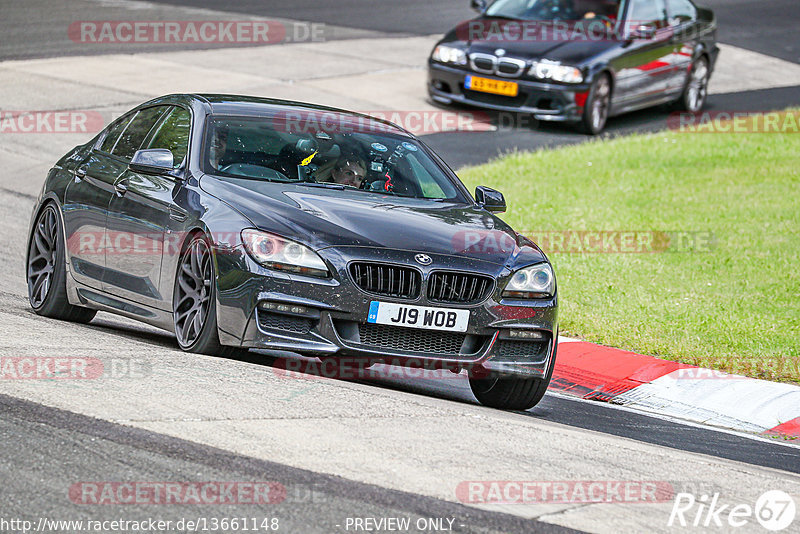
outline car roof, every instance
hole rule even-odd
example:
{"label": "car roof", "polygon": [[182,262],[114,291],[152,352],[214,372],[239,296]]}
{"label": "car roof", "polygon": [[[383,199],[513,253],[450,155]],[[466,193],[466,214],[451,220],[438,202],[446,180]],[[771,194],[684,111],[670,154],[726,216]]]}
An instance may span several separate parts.
{"label": "car roof", "polygon": [[410,137],[415,137],[404,129],[391,122],[364,114],[337,108],[302,102],[278,99],[228,94],[199,94],[184,95],[189,98],[195,98],[203,101],[211,107],[211,114],[254,116],[261,116],[272,115],[290,110],[311,113],[331,113],[358,123],[368,130],[373,125],[376,131],[390,132]]}

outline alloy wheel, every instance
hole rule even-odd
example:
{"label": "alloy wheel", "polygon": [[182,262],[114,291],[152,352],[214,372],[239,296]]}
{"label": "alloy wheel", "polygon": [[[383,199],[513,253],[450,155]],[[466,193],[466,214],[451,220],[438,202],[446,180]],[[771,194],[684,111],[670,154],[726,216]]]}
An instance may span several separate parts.
{"label": "alloy wheel", "polygon": [[51,286],[55,268],[58,234],[58,216],[52,206],[48,206],[40,215],[36,223],[31,240],[27,266],[28,295],[32,308],[40,308],[44,303]]}
{"label": "alloy wheel", "polygon": [[610,100],[610,84],[607,78],[603,76],[598,81],[595,91],[594,98],[591,104],[591,116],[592,126],[595,131],[601,131],[605,125],[608,116]]}
{"label": "alloy wheel", "polygon": [[176,334],[181,345],[188,348],[195,343],[200,335],[207,320],[212,294],[212,259],[211,252],[205,240],[198,238],[191,243],[181,260],[178,275],[178,281],[175,300],[175,322]]}
{"label": "alloy wheel", "polygon": [[700,59],[693,65],[690,77],[689,85],[687,89],[686,102],[687,110],[691,112],[696,112],[701,109],[705,101],[707,95],[708,81],[708,65],[706,59]]}

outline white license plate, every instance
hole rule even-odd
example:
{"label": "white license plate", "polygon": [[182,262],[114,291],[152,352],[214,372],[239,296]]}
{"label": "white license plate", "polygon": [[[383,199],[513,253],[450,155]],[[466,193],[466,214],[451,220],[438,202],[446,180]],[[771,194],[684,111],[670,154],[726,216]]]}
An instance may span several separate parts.
{"label": "white license plate", "polygon": [[457,309],[428,307],[372,301],[370,307],[368,318],[369,323],[415,328],[460,332],[465,332],[468,327],[470,311]]}

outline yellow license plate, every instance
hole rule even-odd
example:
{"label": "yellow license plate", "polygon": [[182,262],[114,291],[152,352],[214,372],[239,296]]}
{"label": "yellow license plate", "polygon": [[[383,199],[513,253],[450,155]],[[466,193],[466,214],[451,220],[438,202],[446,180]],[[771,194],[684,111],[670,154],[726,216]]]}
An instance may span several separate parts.
{"label": "yellow license plate", "polygon": [[472,76],[467,76],[465,80],[465,87],[470,90],[500,95],[513,97],[518,95],[518,85],[516,82],[504,81]]}

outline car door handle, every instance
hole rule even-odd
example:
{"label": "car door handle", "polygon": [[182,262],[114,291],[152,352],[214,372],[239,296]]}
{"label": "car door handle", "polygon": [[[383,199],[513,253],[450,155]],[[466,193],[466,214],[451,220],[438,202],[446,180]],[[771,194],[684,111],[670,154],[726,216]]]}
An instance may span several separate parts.
{"label": "car door handle", "polygon": [[123,181],[122,181],[115,184],[114,188],[118,196],[122,197],[123,196],[127,193],[128,189],[127,184]]}
{"label": "car door handle", "polygon": [[180,222],[186,221],[187,215],[176,208],[170,207],[169,211],[170,219]]}

